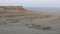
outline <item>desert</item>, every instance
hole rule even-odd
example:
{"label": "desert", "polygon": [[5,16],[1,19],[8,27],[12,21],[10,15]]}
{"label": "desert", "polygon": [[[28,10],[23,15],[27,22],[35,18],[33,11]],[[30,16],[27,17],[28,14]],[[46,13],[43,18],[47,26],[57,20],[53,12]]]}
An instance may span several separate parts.
{"label": "desert", "polygon": [[[24,34],[59,34],[60,32],[60,16],[58,15],[59,16],[55,15],[49,14],[43,12],[39,12],[31,10],[28,10],[26,9],[22,6],[0,6],[0,34],[21,34],[19,33]],[[34,28],[32,28],[28,27],[30,26]],[[38,25],[35,25],[36,23]],[[25,25],[28,24],[29,24],[29,25]],[[35,24],[33,25],[30,24]],[[49,28],[50,30],[48,30]],[[41,26],[40,27],[40,25],[41,25]],[[41,27],[43,28],[40,28]],[[50,29],[50,28],[51,28],[52,29]]]}

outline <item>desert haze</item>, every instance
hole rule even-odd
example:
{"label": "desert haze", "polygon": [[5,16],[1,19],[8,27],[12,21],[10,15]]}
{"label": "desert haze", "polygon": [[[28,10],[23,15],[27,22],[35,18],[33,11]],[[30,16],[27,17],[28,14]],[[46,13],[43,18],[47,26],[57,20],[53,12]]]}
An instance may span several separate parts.
{"label": "desert haze", "polygon": [[[60,34],[60,15],[58,13],[60,12],[55,10],[54,11],[51,10],[43,10],[43,9],[40,9],[40,10],[34,10],[32,9],[32,10],[25,9],[23,6],[0,6],[0,34]],[[51,12],[50,12],[51,11]],[[55,11],[55,12],[54,12]],[[52,13],[53,12],[53,13]],[[56,13],[55,13],[56,12]]]}

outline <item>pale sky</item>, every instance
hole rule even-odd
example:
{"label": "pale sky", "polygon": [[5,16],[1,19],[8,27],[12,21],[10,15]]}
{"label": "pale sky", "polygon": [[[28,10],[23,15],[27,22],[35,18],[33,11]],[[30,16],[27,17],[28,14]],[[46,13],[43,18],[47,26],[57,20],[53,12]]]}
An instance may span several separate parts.
{"label": "pale sky", "polygon": [[20,6],[21,5],[25,7],[60,7],[60,0],[0,0],[0,6]]}

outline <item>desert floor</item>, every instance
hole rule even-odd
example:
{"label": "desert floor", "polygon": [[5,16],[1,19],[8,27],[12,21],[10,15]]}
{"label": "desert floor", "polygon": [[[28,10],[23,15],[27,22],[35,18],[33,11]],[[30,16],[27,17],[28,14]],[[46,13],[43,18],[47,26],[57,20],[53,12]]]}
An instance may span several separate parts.
{"label": "desert floor", "polygon": [[[59,12],[53,12],[53,13],[51,11],[50,12],[47,11],[48,13],[47,14],[52,14],[55,15],[57,13],[57,15],[52,18],[49,19],[49,18],[47,18],[47,15],[44,14],[44,15],[43,14],[39,14],[39,12],[38,13],[30,11],[29,12],[22,8],[22,7],[20,7],[21,10],[20,11],[18,7],[11,7],[9,8],[9,6],[7,8],[6,7],[2,7],[0,8],[1,12],[0,13],[1,15],[0,15],[0,34],[60,34],[60,11]],[[43,25],[42,26],[50,26],[51,28],[50,30],[41,30],[41,29],[27,28],[32,25],[31,24]],[[33,17],[34,18],[35,17],[36,18],[37,17],[38,19],[35,20],[33,21],[29,21],[29,18]],[[11,22],[9,20],[6,19],[14,19],[14,17],[16,18],[17,21],[14,22],[15,21]],[[39,17],[41,17],[41,18],[46,18],[46,19],[39,19]],[[26,26],[26,24],[29,24],[29,26]],[[5,8],[4,10],[2,10],[2,8]],[[43,10],[46,13],[45,10]],[[10,17],[13,17],[13,18],[10,18]],[[10,9],[12,8],[13,10]],[[40,13],[42,13],[42,11]],[[59,16],[57,16],[58,14]],[[17,10],[17,13],[16,13]],[[22,12],[22,11],[24,11]],[[19,13],[19,12],[21,12]],[[42,15],[40,16],[40,15]],[[21,19],[21,18],[23,18]],[[22,20],[20,21],[20,20]],[[6,9],[6,10],[5,9]],[[2,12],[3,11],[3,12]],[[12,12],[13,11],[13,12]],[[51,12],[51,13],[50,12]],[[25,17],[24,17],[25,16]],[[42,16],[42,17],[41,16]],[[18,18],[18,19],[17,19]],[[19,19],[20,19],[20,20]],[[26,20],[25,20],[26,19]],[[28,20],[27,19],[28,19]],[[11,20],[12,21],[12,20]]]}
{"label": "desert floor", "polygon": [[[49,21],[38,21],[26,22],[21,21],[23,22],[12,23],[2,24],[0,26],[0,34],[60,34],[60,20],[53,20]],[[28,26],[24,26],[27,24],[36,24],[46,26],[50,26],[52,29],[48,31],[46,29],[45,31],[38,29],[28,28]]]}

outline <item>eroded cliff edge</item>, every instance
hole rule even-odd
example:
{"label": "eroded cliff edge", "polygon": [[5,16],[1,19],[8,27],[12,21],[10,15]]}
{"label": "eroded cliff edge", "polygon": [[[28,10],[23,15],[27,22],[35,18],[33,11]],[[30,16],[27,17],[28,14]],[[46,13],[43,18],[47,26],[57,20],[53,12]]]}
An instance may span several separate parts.
{"label": "eroded cliff edge", "polygon": [[34,13],[34,11],[28,10],[24,8],[22,7],[24,6],[0,6],[0,20],[4,20],[5,22],[5,20],[14,19],[27,20],[31,20],[29,21],[40,19],[47,19],[52,17],[52,15],[48,15],[43,13]]}

